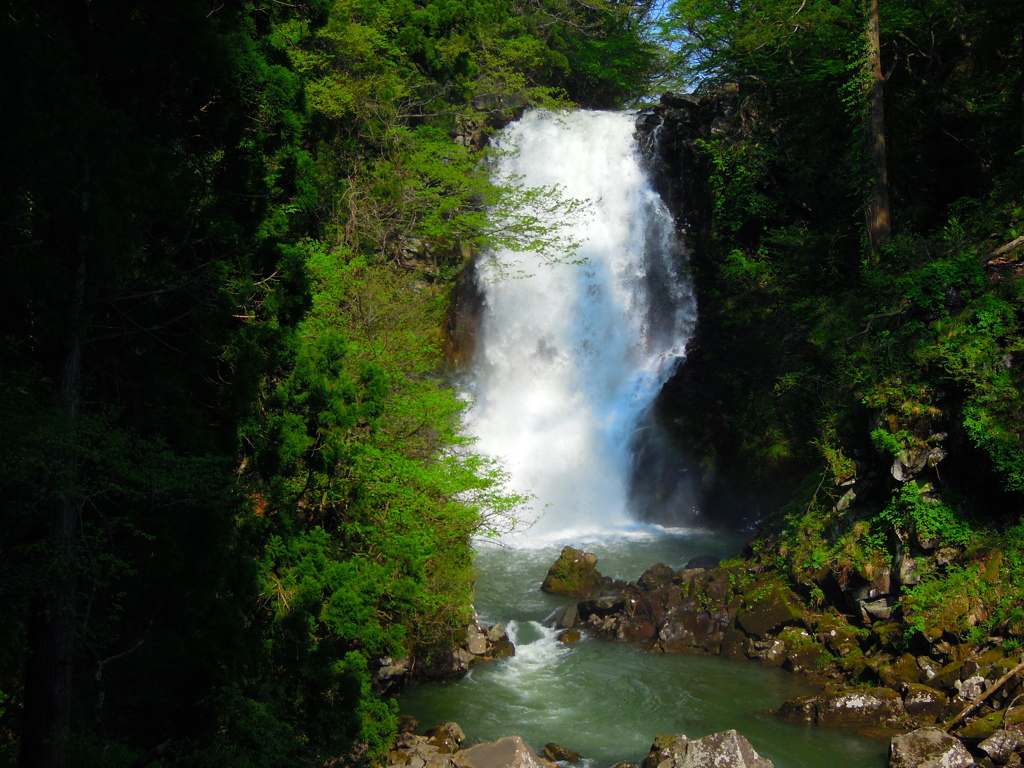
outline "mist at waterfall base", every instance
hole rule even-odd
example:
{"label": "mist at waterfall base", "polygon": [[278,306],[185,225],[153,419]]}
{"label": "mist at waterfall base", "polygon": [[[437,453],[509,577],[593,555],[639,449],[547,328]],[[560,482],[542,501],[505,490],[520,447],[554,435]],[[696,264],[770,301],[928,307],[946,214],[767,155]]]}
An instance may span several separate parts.
{"label": "mist at waterfall base", "polygon": [[465,422],[479,452],[500,458],[509,474],[511,490],[534,495],[521,530],[477,547],[476,608],[483,622],[505,624],[517,648],[515,657],[478,666],[456,684],[416,686],[403,694],[399,706],[425,726],[451,720],[459,723],[474,743],[518,734],[536,749],[551,741],[580,753],[591,767],[641,761],[657,733],[684,733],[694,738],[735,727],[780,768],[866,768],[884,765],[885,745],[836,730],[789,725],[760,713],[806,691],[794,676],[758,665],[709,657],[651,654],[633,646],[588,638],[566,647],[543,620],[570,600],[541,593],[538,587],[564,544],[595,552],[602,574],[631,581],[659,561],[679,570],[695,555],[731,556],[742,544],[742,534],[705,531],[685,465],[657,446],[665,444],[649,412],[658,391],[682,360],[696,318],[696,307],[670,215],[649,185],[629,114],[585,112],[555,115],[537,110],[506,129],[498,140],[503,153],[495,174],[533,186],[557,186],[566,197],[591,200],[590,212],[567,225],[564,235],[581,243],[575,263],[549,263],[534,253],[498,252],[479,267],[484,306],[467,393],[473,400]]}

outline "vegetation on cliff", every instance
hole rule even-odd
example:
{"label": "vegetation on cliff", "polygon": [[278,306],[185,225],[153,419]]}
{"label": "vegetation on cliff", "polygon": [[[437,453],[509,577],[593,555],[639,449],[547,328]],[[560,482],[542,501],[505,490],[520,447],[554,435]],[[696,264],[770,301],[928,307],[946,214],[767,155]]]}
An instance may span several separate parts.
{"label": "vegetation on cliff", "polygon": [[[692,409],[689,439],[708,467],[748,482],[764,497],[785,500],[767,520],[758,556],[818,603],[833,602],[871,622],[883,617],[900,620],[902,643],[927,634],[929,641],[978,642],[996,634],[1010,648],[1024,640],[1020,600],[1024,482],[1024,321],[1019,247],[1024,218],[1021,91],[1024,63],[1020,9],[1001,2],[885,2],[879,10],[882,81],[875,78],[870,8],[860,3],[778,2],[757,5],[677,0],[666,17],[683,65],[700,78],[701,106],[668,100],[662,111],[703,112],[704,131],[676,141],[688,178],[711,182],[690,201],[697,253],[696,272],[704,310],[702,336],[683,379],[709,393],[707,400],[687,405],[685,391],[667,392],[662,406]],[[892,231],[878,236],[878,141],[882,142]],[[856,602],[850,595],[875,583],[883,572],[895,580]],[[884,125],[873,119],[877,88],[884,89]]]}

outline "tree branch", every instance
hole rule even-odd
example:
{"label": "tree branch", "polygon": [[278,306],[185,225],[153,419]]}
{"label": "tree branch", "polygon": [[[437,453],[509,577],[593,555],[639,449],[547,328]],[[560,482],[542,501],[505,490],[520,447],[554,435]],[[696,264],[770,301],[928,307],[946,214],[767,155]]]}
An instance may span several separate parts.
{"label": "tree branch", "polygon": [[994,260],[1011,252],[1019,248],[1024,245],[1024,234],[997,248],[982,258],[981,263],[983,266]]}

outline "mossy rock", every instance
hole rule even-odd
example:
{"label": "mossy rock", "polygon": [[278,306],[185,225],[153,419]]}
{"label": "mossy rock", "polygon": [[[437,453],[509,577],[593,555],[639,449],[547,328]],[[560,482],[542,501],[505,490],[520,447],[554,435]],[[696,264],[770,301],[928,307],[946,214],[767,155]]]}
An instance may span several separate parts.
{"label": "mossy rock", "polygon": [[755,585],[744,594],[745,605],[736,616],[737,625],[748,635],[762,637],[785,626],[800,623],[803,619],[803,613],[798,600],[792,593],[773,583]]}
{"label": "mossy rock", "polygon": [[944,690],[955,690],[955,684],[961,677],[963,665],[966,663],[962,660],[957,660],[949,663],[942,667],[928,683],[933,687],[940,688]]}
{"label": "mossy rock", "polygon": [[858,631],[843,618],[833,613],[827,613],[818,618],[815,627],[816,634],[821,642],[839,658],[861,652]]}
{"label": "mossy rock", "polygon": [[873,644],[877,644],[879,647],[892,649],[896,647],[902,638],[903,632],[903,628],[898,622],[884,621],[880,621],[871,625],[870,640]]}
{"label": "mossy rock", "polygon": [[921,682],[922,672],[914,655],[907,652],[901,656],[894,658],[890,663],[882,665],[878,670],[879,677],[886,685],[894,688],[902,684],[915,684]]}
{"label": "mossy rock", "polygon": [[1004,714],[1004,723],[1007,727],[1024,724],[1024,705],[1016,706],[1006,710]]}
{"label": "mossy rock", "polygon": [[920,683],[912,683],[905,686],[904,707],[909,717],[916,723],[923,725],[935,723],[942,715],[948,703],[948,698],[944,692]]}
{"label": "mossy rock", "polygon": [[551,594],[571,596],[584,596],[600,583],[602,576],[596,569],[597,557],[592,554],[566,546],[548,572],[541,586],[541,590]]}
{"label": "mossy rock", "polygon": [[974,743],[979,742],[991,736],[1003,726],[1004,713],[1000,710],[976,718],[970,721],[955,732],[956,736],[965,741]]}

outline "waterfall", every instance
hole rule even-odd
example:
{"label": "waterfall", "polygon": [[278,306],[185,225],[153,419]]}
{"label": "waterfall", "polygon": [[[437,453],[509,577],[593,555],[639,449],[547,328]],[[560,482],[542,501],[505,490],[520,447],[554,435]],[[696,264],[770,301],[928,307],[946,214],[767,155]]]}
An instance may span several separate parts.
{"label": "waterfall", "polygon": [[654,428],[645,419],[659,390],[681,359],[696,318],[692,290],[682,273],[683,257],[670,214],[650,184],[635,138],[631,114],[580,111],[563,115],[534,110],[499,135],[498,178],[514,178],[529,187],[557,186],[566,197],[591,201],[587,214],[563,224],[565,237],[582,243],[575,257],[584,263],[551,263],[532,252],[498,251],[485,260],[478,272],[485,305],[469,390],[474,402],[467,416],[467,430],[478,439],[477,450],[501,459],[509,473],[511,489],[533,493],[536,502],[527,517],[537,519],[526,535],[534,539],[553,538],[570,532],[575,536],[635,527],[637,518],[651,519],[645,510],[631,510],[630,489],[635,450],[644,430]]}

